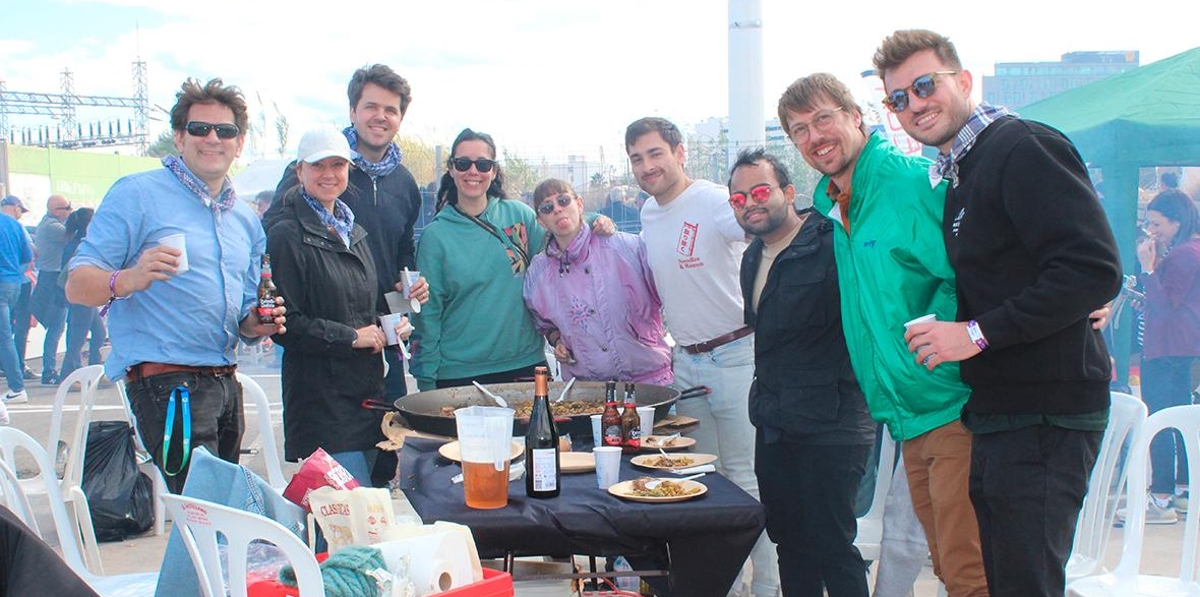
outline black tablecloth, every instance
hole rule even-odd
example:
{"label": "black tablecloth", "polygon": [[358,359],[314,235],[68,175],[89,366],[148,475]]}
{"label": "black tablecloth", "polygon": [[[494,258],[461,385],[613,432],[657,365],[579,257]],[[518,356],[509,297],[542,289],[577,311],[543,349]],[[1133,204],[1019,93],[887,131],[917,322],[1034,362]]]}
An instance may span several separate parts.
{"label": "black tablecloth", "polygon": [[[597,487],[595,473],[563,475],[561,496],[550,499],[527,499],[522,480],[510,482],[508,506],[495,510],[467,509],[461,484],[452,484],[450,478],[462,469],[436,452],[441,442],[409,438],[405,441],[400,460],[401,486],[413,508],[426,523],[442,519],[470,526],[482,557],[547,555],[650,556],[629,558],[635,567],[645,569],[655,555],[670,556],[669,593],[688,597],[725,596],[741,571],[742,565],[762,530],[766,516],[760,503],[721,475],[712,472],[699,480],[709,488],[705,495],[684,502],[647,504],[620,500]],[[646,473],[630,464],[627,455],[622,460],[620,480],[628,480]]]}

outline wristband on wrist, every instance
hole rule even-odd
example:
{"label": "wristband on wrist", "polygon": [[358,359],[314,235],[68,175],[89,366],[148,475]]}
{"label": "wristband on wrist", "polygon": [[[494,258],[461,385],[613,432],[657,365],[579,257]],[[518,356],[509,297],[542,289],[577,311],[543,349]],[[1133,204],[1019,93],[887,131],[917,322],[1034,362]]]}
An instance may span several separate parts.
{"label": "wristband on wrist", "polygon": [[981,330],[977,321],[975,320],[970,320],[967,324],[967,332],[971,340],[981,350],[986,350],[989,346],[989,345]]}
{"label": "wristband on wrist", "polygon": [[110,292],[110,297],[99,313],[100,317],[104,317],[115,301],[127,299],[129,296],[122,297],[117,295],[115,285],[118,277],[122,270],[119,269],[114,271],[110,277],[108,285]]}

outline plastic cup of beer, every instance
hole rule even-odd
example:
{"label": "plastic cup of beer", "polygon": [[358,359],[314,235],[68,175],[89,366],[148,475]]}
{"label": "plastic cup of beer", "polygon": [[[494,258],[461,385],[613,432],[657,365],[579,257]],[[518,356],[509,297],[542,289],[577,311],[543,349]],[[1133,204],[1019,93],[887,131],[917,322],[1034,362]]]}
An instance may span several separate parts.
{"label": "plastic cup of beer", "polygon": [[508,500],[508,489],[509,459],[511,451],[514,411],[508,408],[472,406],[455,410],[456,426],[460,444],[464,479],[463,483],[466,506],[479,509],[496,509],[505,507]]}
{"label": "plastic cup of beer", "polygon": [[599,489],[607,489],[618,481],[620,468],[621,454],[622,448],[617,446],[600,446],[593,449],[597,481]]}
{"label": "plastic cup of beer", "polygon": [[177,275],[182,274],[189,270],[189,266],[186,245],[186,235],[182,233],[168,235],[159,240],[159,244],[165,246],[179,250],[181,253],[178,258],[178,263],[175,274]]}
{"label": "plastic cup of beer", "polygon": [[602,446],[602,427],[601,422],[602,414],[596,414],[590,416],[592,428],[592,432],[593,446]]}
{"label": "plastic cup of beer", "polygon": [[637,407],[636,411],[639,417],[640,423],[639,431],[641,439],[653,434],[654,419],[655,413],[655,408],[650,405],[645,407]]}

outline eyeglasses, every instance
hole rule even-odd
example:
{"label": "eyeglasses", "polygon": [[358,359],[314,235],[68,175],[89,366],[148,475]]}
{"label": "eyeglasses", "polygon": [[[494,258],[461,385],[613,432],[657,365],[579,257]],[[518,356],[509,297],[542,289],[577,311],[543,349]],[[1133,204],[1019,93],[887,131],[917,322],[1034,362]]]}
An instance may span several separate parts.
{"label": "eyeglasses", "polygon": [[204,138],[208,136],[211,131],[215,130],[219,139],[232,139],[238,136],[240,132],[239,127],[234,124],[215,124],[199,121],[190,121],[185,126],[185,130],[192,136]]}
{"label": "eyeglasses", "polygon": [[732,194],[729,199],[730,206],[738,210],[742,210],[747,205],[748,197],[756,203],[764,203],[770,198],[772,188],[770,184],[763,183],[750,188],[749,192],[736,192]]}
{"label": "eyeglasses", "polygon": [[834,114],[845,109],[841,107],[835,109],[823,111],[817,114],[809,124],[798,124],[791,128],[791,138],[796,141],[803,140],[807,138],[812,129],[823,132],[828,131],[832,126],[834,122]]}
{"label": "eyeglasses", "polygon": [[552,214],[556,205],[564,208],[570,205],[575,200],[572,196],[566,193],[562,193],[552,200],[545,200],[538,208],[538,212],[544,215]]}
{"label": "eyeglasses", "polygon": [[464,157],[458,157],[451,160],[455,169],[460,172],[467,172],[473,164],[476,168],[479,173],[486,173],[492,170],[496,163],[494,160],[486,158],[478,158],[474,160]]}
{"label": "eyeglasses", "polygon": [[937,89],[935,77],[941,75],[956,75],[959,71],[936,71],[916,78],[909,87],[892,91],[887,97],[883,99],[883,103],[894,113],[900,113],[906,110],[909,105],[908,89],[912,91],[918,98],[924,99],[930,97]]}
{"label": "eyeglasses", "polygon": [[71,205],[66,205],[68,206],[62,206],[53,208],[52,210],[55,211],[60,211],[64,210],[66,211],[70,211],[73,209]]}

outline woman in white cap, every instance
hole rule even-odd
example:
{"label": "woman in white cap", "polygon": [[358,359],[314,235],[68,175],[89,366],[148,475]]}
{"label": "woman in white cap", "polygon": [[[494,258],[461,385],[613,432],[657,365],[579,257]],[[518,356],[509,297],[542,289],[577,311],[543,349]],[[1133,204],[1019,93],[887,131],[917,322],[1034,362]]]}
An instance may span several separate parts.
{"label": "woman in white cap", "polygon": [[384,439],[380,425],[383,413],[359,406],[363,399],[380,397],[383,392],[383,362],[379,355],[385,344],[385,336],[375,322],[376,273],[363,228],[355,223],[352,211],[338,198],[346,190],[351,159],[349,146],[343,134],[332,129],[308,131],[300,142],[296,166],[299,185],[285,194],[282,213],[269,223],[267,249],[272,261],[273,281],[290,310],[287,331],[273,339],[285,348],[282,373],[285,459],[292,461],[305,458],[321,447],[343,465],[363,485],[370,486],[370,472],[378,452],[374,444]]}

